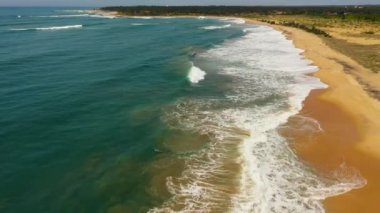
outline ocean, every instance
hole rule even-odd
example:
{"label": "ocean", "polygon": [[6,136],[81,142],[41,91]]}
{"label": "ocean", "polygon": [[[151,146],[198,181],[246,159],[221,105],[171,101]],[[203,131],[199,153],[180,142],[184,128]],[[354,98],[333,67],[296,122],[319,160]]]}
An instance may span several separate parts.
{"label": "ocean", "polygon": [[[320,174],[299,159],[279,130],[286,127],[288,118],[297,114],[302,107],[302,103],[311,90],[327,87],[316,78],[307,74],[318,71],[283,34],[269,27],[249,24],[243,20],[230,18],[117,17],[88,13],[82,8],[0,8],[0,212],[7,212],[264,212],[324,212],[322,200],[361,186],[362,182],[349,178]],[[316,121],[306,117],[301,119],[311,131],[323,131]]]}

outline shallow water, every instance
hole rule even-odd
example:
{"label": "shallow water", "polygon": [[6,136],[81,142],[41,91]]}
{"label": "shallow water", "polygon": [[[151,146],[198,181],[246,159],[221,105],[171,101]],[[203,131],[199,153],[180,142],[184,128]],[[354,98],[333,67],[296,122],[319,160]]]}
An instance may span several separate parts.
{"label": "shallow water", "polygon": [[205,212],[324,212],[321,201],[327,197],[345,192],[362,184],[361,180],[341,179],[323,177],[298,160],[284,138],[278,134],[278,128],[301,109],[303,100],[312,89],[325,87],[318,79],[304,75],[316,70],[282,34],[268,27],[248,25],[239,20],[229,19],[219,20],[199,18],[120,18],[90,14],[77,8],[0,8],[0,139],[0,210],[7,212],[23,212],[33,209],[37,212],[168,212],[172,211],[189,212],[201,210]]}

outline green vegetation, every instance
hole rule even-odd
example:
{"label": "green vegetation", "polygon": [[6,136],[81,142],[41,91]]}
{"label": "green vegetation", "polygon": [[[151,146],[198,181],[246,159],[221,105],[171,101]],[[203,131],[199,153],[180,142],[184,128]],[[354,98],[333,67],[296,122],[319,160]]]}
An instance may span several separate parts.
{"label": "green vegetation", "polygon": [[300,23],[298,23],[294,21],[281,21],[277,22],[272,20],[260,19],[259,20],[259,21],[264,22],[271,24],[276,24],[298,28],[317,35],[321,35],[327,37],[331,37],[331,35],[324,31],[318,28],[314,25],[308,25]]}
{"label": "green vegetation", "polygon": [[380,23],[371,21],[361,20],[355,20],[335,18],[324,18],[319,16],[297,15],[269,15],[267,16],[261,16],[256,20],[264,21],[267,23],[289,26],[299,28],[304,30],[321,36],[325,43],[332,48],[355,60],[360,64],[375,73],[380,73]]}
{"label": "green vegetation", "polygon": [[361,20],[375,22],[380,22],[380,6],[309,6],[287,7],[279,6],[275,7],[243,6],[173,6],[169,7],[157,6],[137,6],[133,7],[108,7],[102,8],[102,10],[111,11],[116,11],[123,15],[142,16],[168,16],[191,15],[201,15],[224,16],[235,16],[246,17],[276,15],[299,15],[316,16],[324,18],[337,18],[347,20]]}
{"label": "green vegetation", "polygon": [[[260,7],[238,6],[175,6],[171,7],[153,6],[118,7],[108,7],[102,8],[102,10],[109,11],[115,11],[122,15],[139,16],[198,16],[202,15],[219,16],[236,16],[248,18],[254,18],[263,22],[299,28],[311,33],[312,33],[326,37],[332,37],[329,33],[321,28],[320,24],[314,23],[310,23],[292,19],[289,20],[289,17],[313,17],[316,19],[324,19],[328,21],[347,22],[360,21],[380,23],[380,5],[378,6],[310,6],[306,7],[302,6],[295,7]],[[375,33],[365,32],[365,34],[373,34]],[[270,18],[276,16],[275,20]]]}
{"label": "green vegetation", "polygon": [[377,53],[380,49],[380,45],[363,45],[352,43],[350,43],[344,40],[327,38],[328,39],[324,39],[327,45],[328,45],[334,49],[354,59],[360,64],[361,64],[369,69],[373,72],[375,73],[379,73],[380,71],[380,54]]}
{"label": "green vegetation", "polygon": [[161,7],[149,6],[125,7],[111,7],[101,8],[102,10],[107,11],[117,12],[121,15],[134,16],[230,16],[254,19],[266,23],[286,26],[298,28],[322,37],[326,43],[331,47],[354,59],[361,64],[374,72],[380,72],[380,5],[375,6],[337,6],[283,7],[254,7],[232,6],[195,6]]}

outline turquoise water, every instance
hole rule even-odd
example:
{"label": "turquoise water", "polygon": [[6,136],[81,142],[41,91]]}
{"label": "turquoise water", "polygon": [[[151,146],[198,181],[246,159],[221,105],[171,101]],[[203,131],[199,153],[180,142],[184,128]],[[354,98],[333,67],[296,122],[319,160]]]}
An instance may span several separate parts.
{"label": "turquoise water", "polygon": [[[25,212],[33,208],[37,212],[103,212],[116,199],[128,200],[133,206],[149,206],[153,204],[144,190],[147,180],[144,167],[152,161],[156,154],[154,150],[166,128],[160,120],[162,107],[171,103],[181,97],[198,95],[201,89],[203,95],[216,92],[209,88],[192,87],[187,78],[191,55],[231,38],[241,35],[242,31],[234,28],[224,29],[223,33],[203,30],[199,27],[220,24],[215,20],[179,19],[116,19],[73,16],[68,18],[61,15],[79,15],[80,13],[70,8],[37,8],[29,9],[0,8],[0,138],[0,207],[6,212]],[[62,27],[60,26],[83,25],[82,29],[38,30],[34,28]],[[120,174],[128,177],[119,178]],[[147,25],[131,25],[138,23]]]}
{"label": "turquoise water", "polygon": [[[316,70],[282,34],[268,27],[249,25],[238,19],[172,18],[133,17],[121,18],[91,14],[80,8],[0,8],[0,212],[7,212],[244,212],[323,212],[322,199],[360,187],[361,182],[321,177],[301,162],[276,130],[301,109],[303,100],[312,89],[325,87],[318,79],[305,75]],[[321,131],[315,120],[307,127]]]}

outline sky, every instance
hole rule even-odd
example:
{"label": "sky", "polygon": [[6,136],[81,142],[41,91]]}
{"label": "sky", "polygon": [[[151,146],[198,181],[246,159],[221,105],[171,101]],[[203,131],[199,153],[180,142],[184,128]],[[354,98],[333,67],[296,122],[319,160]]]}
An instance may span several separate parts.
{"label": "sky", "polygon": [[380,4],[380,0],[0,0],[0,6],[88,6],[92,7],[109,6],[117,6],[142,5],[347,5],[370,4]]}

